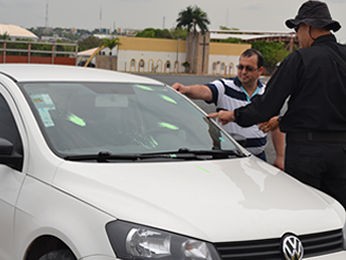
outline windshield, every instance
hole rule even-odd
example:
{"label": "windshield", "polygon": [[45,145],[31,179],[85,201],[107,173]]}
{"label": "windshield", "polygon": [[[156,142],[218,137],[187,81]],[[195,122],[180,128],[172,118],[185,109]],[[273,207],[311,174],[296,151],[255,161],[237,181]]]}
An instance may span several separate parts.
{"label": "windshield", "polygon": [[155,153],[182,149],[189,150],[236,150],[234,143],[212,122],[200,111],[193,106],[190,102],[170,88],[162,85],[131,84],[125,83],[74,83],[28,83],[22,84],[23,89],[38,121],[45,138],[53,151],[63,157],[77,155],[97,154],[101,152],[110,154]]}

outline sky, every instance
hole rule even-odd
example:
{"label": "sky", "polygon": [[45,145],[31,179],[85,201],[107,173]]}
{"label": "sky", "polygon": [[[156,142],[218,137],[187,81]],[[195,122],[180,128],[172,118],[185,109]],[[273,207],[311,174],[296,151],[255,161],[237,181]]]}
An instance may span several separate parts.
{"label": "sky", "polygon": [[[90,30],[101,27],[111,29],[122,28],[143,29],[148,27],[169,29],[175,27],[178,13],[189,6],[197,5],[206,12],[211,23],[208,29],[215,30],[223,26],[249,31],[275,31],[286,32],[291,31],[283,25],[285,20],[294,17],[304,0],[0,0],[0,23],[20,25],[26,28],[42,26],[85,29]],[[333,19],[339,21],[343,27],[336,35],[339,41],[346,42],[346,0],[325,0],[329,7]]]}

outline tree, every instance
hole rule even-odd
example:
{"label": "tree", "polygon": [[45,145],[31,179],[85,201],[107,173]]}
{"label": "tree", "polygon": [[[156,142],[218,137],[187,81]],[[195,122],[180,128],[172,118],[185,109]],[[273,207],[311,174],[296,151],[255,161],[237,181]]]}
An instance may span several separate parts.
{"label": "tree", "polygon": [[99,46],[92,54],[85,63],[84,66],[85,67],[87,67],[93,58],[102,50],[108,47],[112,52],[112,49],[120,44],[119,38],[106,38],[102,40],[100,45]]}
{"label": "tree", "polygon": [[138,32],[135,36],[136,37],[151,38],[155,38],[174,39],[186,39],[187,35],[187,33],[185,29],[179,28],[174,28],[169,30],[167,29],[160,29],[150,28],[146,28],[143,30]]}
{"label": "tree", "polygon": [[102,45],[104,49],[105,48],[107,47],[111,50],[115,47],[119,45],[120,44],[119,39],[120,38],[104,38],[102,41],[101,47]]}
{"label": "tree", "polygon": [[138,32],[136,35],[136,37],[153,38],[159,38],[172,39],[173,37],[171,32],[167,29],[161,29],[147,28],[142,31]]}
{"label": "tree", "polygon": [[219,29],[222,30],[228,30],[239,31],[239,28],[233,28],[235,27],[230,28],[226,26],[221,25],[220,27],[219,25]]}
{"label": "tree", "polygon": [[187,37],[187,31],[181,28],[174,28],[176,29],[171,29],[171,33],[173,38],[176,39],[186,39]]}
{"label": "tree", "polygon": [[205,34],[208,30],[208,26],[210,23],[206,13],[201,9],[197,6],[196,5],[194,6],[188,6],[186,9],[179,12],[177,20],[176,19],[177,24],[176,28],[185,28],[187,31],[197,33],[197,27],[199,28],[202,34]]}
{"label": "tree", "polygon": [[6,32],[4,32],[4,33],[0,35],[0,39],[3,40],[10,40],[10,35]]}
{"label": "tree", "polygon": [[285,43],[281,42],[272,42],[260,41],[256,41],[252,43],[252,47],[260,51],[264,57],[265,65],[266,69],[269,74],[274,71],[278,63],[282,61],[283,59],[287,57],[290,52],[286,49]]}
{"label": "tree", "polygon": [[156,36],[156,29],[152,28],[145,28],[144,30],[137,33],[136,34],[135,36],[137,37],[150,38],[155,38]]}
{"label": "tree", "polygon": [[[184,10],[180,11],[178,15],[176,28],[179,29],[184,28],[188,32],[187,37],[186,45],[187,53],[187,61],[190,65],[189,68],[190,72],[199,73],[201,67],[201,71],[204,71],[206,58],[205,57],[206,39],[210,38],[205,35],[208,31],[208,26],[210,22],[205,12],[197,6],[194,6],[189,6]],[[201,39],[203,42],[203,50],[201,51],[200,50],[200,43]],[[200,52],[203,54],[202,55],[202,61],[198,60],[200,56]]]}
{"label": "tree", "polygon": [[100,38],[92,36],[86,38],[85,39],[78,42],[79,49],[82,51],[100,46],[100,45],[102,42],[102,40]]}

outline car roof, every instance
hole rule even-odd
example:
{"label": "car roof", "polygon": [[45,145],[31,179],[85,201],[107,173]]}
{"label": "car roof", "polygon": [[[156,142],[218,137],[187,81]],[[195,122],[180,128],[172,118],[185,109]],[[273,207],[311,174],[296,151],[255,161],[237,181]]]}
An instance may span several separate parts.
{"label": "car roof", "polygon": [[160,82],[150,78],[139,76],[127,73],[123,73],[109,70],[92,68],[62,65],[31,64],[0,64],[0,74],[4,74],[10,77],[17,82],[50,82],[54,81],[63,82],[126,82],[148,84],[163,84]]}

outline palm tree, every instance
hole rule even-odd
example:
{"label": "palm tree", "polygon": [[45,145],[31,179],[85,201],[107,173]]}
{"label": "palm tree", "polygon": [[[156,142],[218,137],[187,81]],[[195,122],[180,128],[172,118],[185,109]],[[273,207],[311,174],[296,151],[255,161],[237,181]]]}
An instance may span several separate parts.
{"label": "palm tree", "polygon": [[[206,45],[205,41],[208,30],[208,26],[210,23],[206,13],[202,9],[195,5],[196,6],[189,6],[184,10],[180,11],[178,15],[176,28],[183,28],[187,30],[188,34],[186,43],[187,49],[187,56],[186,64],[191,65],[185,69],[189,72],[197,73],[200,67],[202,72],[204,71],[205,51],[205,47]],[[199,56],[200,50],[200,44],[201,34],[203,38],[202,57],[202,61],[200,62],[197,60]],[[196,29],[199,28],[200,32]]]}
{"label": "palm tree", "polygon": [[103,42],[102,45],[106,48],[107,46],[110,50],[110,51],[115,47],[119,45],[119,38],[105,38],[104,40],[103,38]]}
{"label": "palm tree", "polygon": [[93,58],[102,50],[108,47],[112,52],[112,49],[120,44],[119,38],[106,38],[104,39],[103,39],[100,45],[92,54],[88,59],[84,65],[84,67],[87,67]]}
{"label": "palm tree", "polygon": [[205,34],[208,30],[208,26],[210,23],[209,19],[208,19],[207,15],[202,9],[195,5],[196,6],[188,6],[186,9],[179,12],[177,20],[176,19],[177,24],[176,28],[185,28],[188,30],[186,31],[197,33],[197,27],[199,28],[202,34]]}

